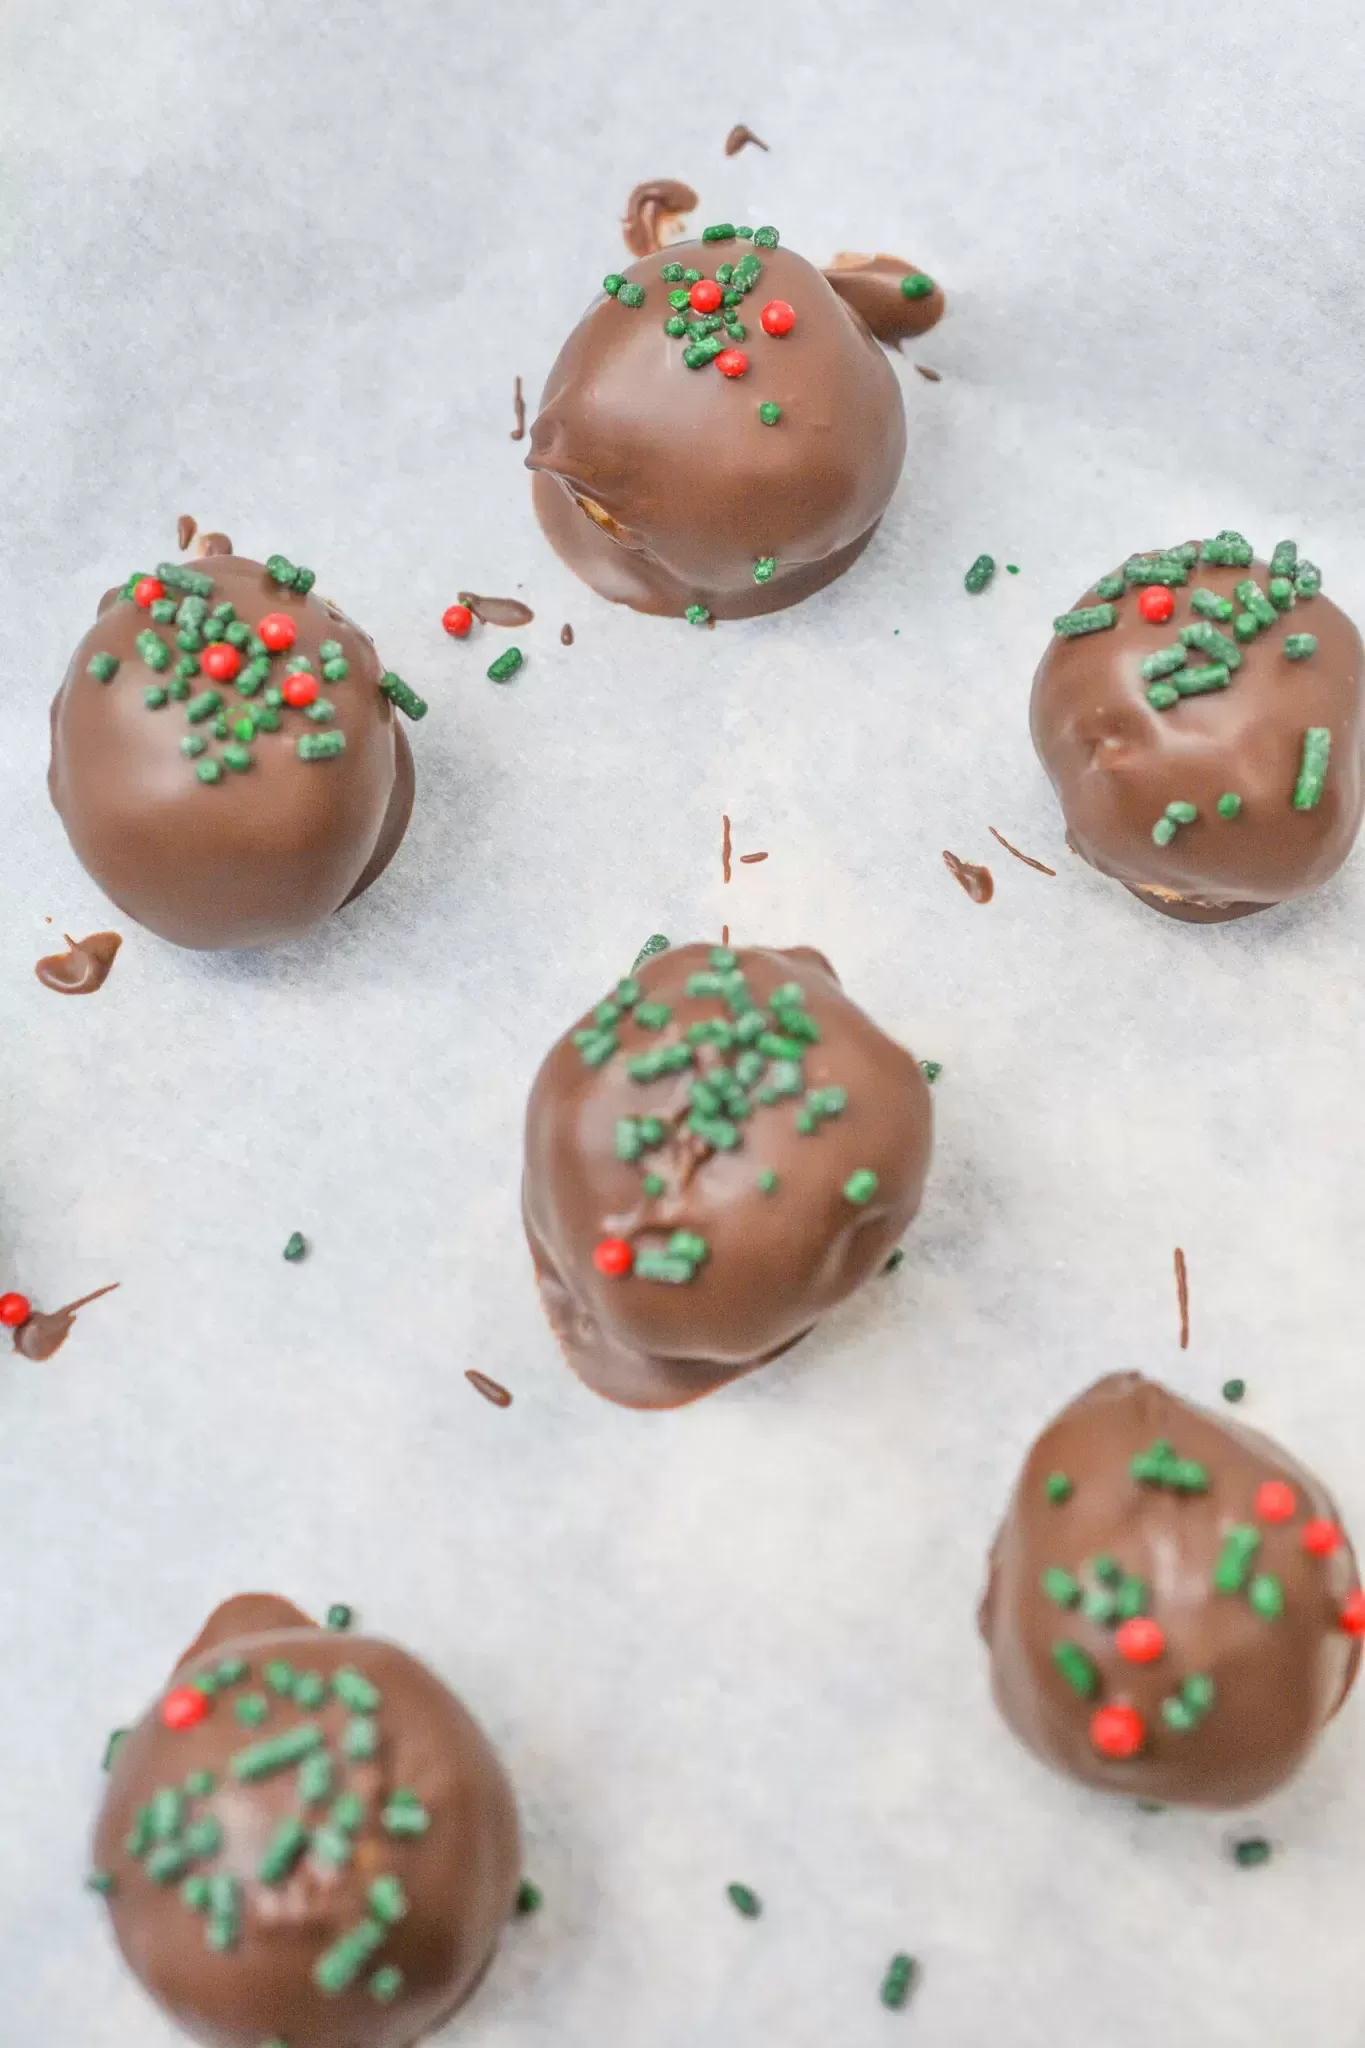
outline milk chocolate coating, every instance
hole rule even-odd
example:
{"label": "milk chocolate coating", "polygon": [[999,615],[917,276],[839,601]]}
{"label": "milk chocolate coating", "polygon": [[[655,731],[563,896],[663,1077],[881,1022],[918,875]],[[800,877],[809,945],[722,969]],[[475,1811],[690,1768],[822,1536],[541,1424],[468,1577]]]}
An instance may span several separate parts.
{"label": "milk chocolate coating", "polygon": [[[1346,1540],[1329,1558],[1307,1554],[1299,1536],[1308,1519],[1339,1520],[1322,1483],[1268,1439],[1190,1405],[1155,1383],[1131,1372],[1103,1378],[1057,1417],[1033,1446],[991,1555],[989,1582],[980,1614],[997,1704],[1016,1736],[1044,1762],[1101,1790],[1168,1803],[1218,1809],[1238,1807],[1265,1796],[1294,1774],[1355,1680],[1361,1645],[1338,1625],[1342,1601],[1359,1584],[1356,1560]],[[1059,1567],[1094,1591],[1093,1560],[1106,1555],[1150,1589],[1145,1610],[1164,1632],[1165,1650],[1154,1662],[1127,1662],[1117,1649],[1115,1629],[1046,1597],[1042,1574]],[[1212,1575],[1228,1530],[1253,1525],[1262,1539],[1250,1571],[1275,1575],[1283,1588],[1283,1613],[1264,1619],[1242,1591],[1215,1591]],[[1119,1762],[1098,1754],[1090,1739],[1091,1714],[1108,1703],[1131,1704],[1146,1723],[1145,1745],[1134,1757]],[[1164,1438],[1178,1457],[1206,1468],[1207,1491],[1180,1492],[1133,1478],[1130,1463]],[[1162,1706],[1194,1674],[1213,1679],[1214,1700],[1196,1727],[1179,1732],[1166,1724]],[[1078,1643],[1098,1667],[1100,1683],[1092,1698],[1078,1696],[1052,1660],[1059,1641]],[[1256,1491],[1267,1480],[1288,1481],[1298,1497],[1292,1519],[1274,1524],[1257,1518]],[[1064,1502],[1050,1500],[1045,1481],[1058,1472],[1074,1489]]]}
{"label": "milk chocolate coating", "polygon": [[936,282],[931,292],[921,297],[907,298],[901,287],[906,276],[924,276],[917,266],[889,254],[864,255],[853,252],[840,252],[823,274],[840,297],[860,314],[879,343],[899,349],[902,339],[918,337],[932,328],[942,318],[946,304],[942,288]]}
{"label": "milk chocolate coating", "polygon": [[[215,2048],[257,2048],[278,2040],[293,2048],[409,2048],[444,2022],[469,1995],[487,1966],[515,1902],[519,1873],[518,1828],[512,1794],[494,1753],[466,1710],[428,1669],[391,1643],[320,1630],[302,1612],[272,1595],[242,1595],[217,1610],[172,1677],[178,1686],[234,1657],[246,1661],[248,1675],[216,1688],[206,1718],[187,1730],[166,1727],[157,1702],[117,1749],[94,1841],[94,1865],[115,1881],[108,1902],[119,1949],[144,1988],[194,2039]],[[240,1931],[234,1944],[217,1951],[206,1940],[212,1917],[182,1899],[183,1874],[158,1883],[126,1845],[140,1811],[161,1787],[185,1787],[189,1773],[212,1772],[214,1790],[186,1798],[185,1820],[218,1822],[222,1846],[186,1866],[189,1874],[237,1878],[241,1887]],[[328,1681],[344,1666],[377,1687],[379,1746],[372,1760],[352,1761],[343,1751],[343,1737],[356,1712],[333,1694],[312,1709],[280,1694],[264,1674],[274,1659]],[[297,1761],[251,1783],[229,1769],[234,1755],[311,1722],[321,1724],[334,1768],[330,1792],[311,1803],[302,1794]],[[407,1907],[347,1988],[327,1993],[314,1982],[312,1970],[338,1939],[373,1915],[368,1887],[389,1873],[400,1881]],[[273,1884],[258,1873],[279,1823],[296,1814],[315,1832],[344,1792],[362,1799],[365,1813],[349,1835],[353,1853],[339,1865],[312,1846]],[[429,1817],[426,1833],[392,1835],[383,1826],[385,1804],[397,1789],[415,1795]],[[402,1971],[401,1989],[386,2003],[369,1987],[376,1971],[392,1967]],[[254,1694],[270,1702],[260,1726],[242,1725],[233,1704]]]}
{"label": "milk chocolate coating", "polygon": [[[1264,593],[1270,576],[1265,562],[1234,568],[1196,561],[1185,585],[1174,589],[1175,614],[1159,625],[1143,619],[1136,588],[1117,600],[1118,623],[1110,629],[1051,641],[1034,679],[1031,712],[1033,742],[1059,797],[1074,850],[1156,910],[1193,922],[1226,921],[1311,892],[1336,872],[1353,846],[1365,804],[1362,642],[1354,623],[1324,595],[1303,598],[1240,648],[1242,660],[1226,688],[1184,698],[1165,711],[1150,705],[1140,665],[1198,619],[1190,592],[1203,588],[1234,603],[1236,585],[1251,577]],[[1292,803],[1307,728],[1329,727],[1331,748],[1324,792],[1315,808],[1296,811]],[[1152,830],[1171,801],[1194,802],[1200,815],[1163,847],[1153,843]],[[1316,635],[1317,652],[1296,662],[1283,653],[1288,634]],[[1216,806],[1224,793],[1242,797],[1240,814],[1224,820]],[[1077,610],[1102,602],[1093,588],[1077,601]],[[1232,639],[1233,623],[1207,622]],[[1211,659],[1196,648],[1192,663]]]}
{"label": "milk chocolate coating", "polygon": [[[254,561],[224,554],[206,559],[202,571],[213,578],[210,606],[227,599],[252,630],[266,613],[287,613],[298,635],[288,653],[271,660],[271,681],[282,682],[287,659],[306,654],[336,717],[325,727],[286,706],[278,732],[255,735],[251,768],[206,786],[180,751],[181,739],[206,727],[188,724],[183,701],[148,709],[143,689],[174,680],[174,667],[156,674],[142,661],[135,642],[150,627],[177,657],[175,625],[155,626],[148,612],[110,592],[74,656],[52,706],[51,797],[81,863],[123,912],[175,944],[196,949],[252,948],[295,939],[369,887],[395,854],[411,815],[414,781],[411,751],[392,705],[378,687],[382,670],[372,641],[328,600],[279,587]],[[301,734],[342,732],[346,751],[332,760],[301,761],[295,750]],[[218,689],[229,722],[259,701],[200,674],[191,690]],[[350,672],[335,684],[322,679],[319,645],[339,641]],[[87,672],[90,658],[111,653],[120,665],[107,684]]]}
{"label": "milk chocolate coating", "polygon": [[[806,1136],[795,1127],[802,1091],[737,1120],[739,1144],[715,1150],[687,1127],[692,1084],[736,1053],[698,1044],[693,1067],[643,1083],[627,1074],[629,1059],[685,1040],[692,1025],[733,1015],[723,998],[686,995],[689,976],[709,970],[713,948],[696,943],[660,954],[635,970],[645,1002],[669,1004],[672,1018],[662,1029],[644,1029],[629,1015],[617,1028],[619,1048],[604,1064],[590,1068],[569,1033],[551,1051],[534,1082],[526,1119],[523,1213],[545,1311],[571,1366],[593,1390],[628,1407],[671,1408],[693,1401],[777,1356],[877,1270],[918,1209],[930,1154],[932,1113],[928,1088],[915,1061],[845,996],[829,963],[812,949],[742,949],[737,958],[754,1003],[767,1008],[773,989],[796,982],[820,1037],[805,1050],[803,1088],[846,1090],[847,1106]],[[604,1238],[625,1237],[636,1251],[662,1250],[675,1230],[703,1237],[709,1253],[686,1284],[601,1274],[593,1252]],[[618,1119],[656,1117],[667,1125],[667,1141],[631,1164],[617,1154]],[[862,1207],[844,1194],[851,1177],[864,1168],[877,1174],[876,1192]],[[645,1171],[664,1179],[665,1192],[652,1197],[641,1186]],[[772,1193],[758,1186],[765,1167],[778,1175]]]}
{"label": "milk chocolate coating", "polygon": [[[749,369],[733,379],[708,366],[689,370],[682,357],[687,343],[662,331],[672,312],[660,271],[669,262],[713,276],[721,263],[738,263],[750,242],[678,243],[631,266],[623,276],[647,291],[637,309],[602,295],[569,337],[548,377],[528,456],[535,507],[545,533],[565,562],[601,595],[643,611],[679,617],[698,604],[720,620],[747,617],[792,605],[839,576],[866,546],[895,488],[905,454],[905,420],[897,379],[869,334],[810,263],[783,248],[753,250],[764,267],[738,308]],[[792,305],[797,323],[788,335],[771,338],[760,325],[761,309],[774,298]],[[765,426],[757,410],[767,400],[782,407],[778,423]],[[771,580],[755,582],[755,563],[775,558]]]}

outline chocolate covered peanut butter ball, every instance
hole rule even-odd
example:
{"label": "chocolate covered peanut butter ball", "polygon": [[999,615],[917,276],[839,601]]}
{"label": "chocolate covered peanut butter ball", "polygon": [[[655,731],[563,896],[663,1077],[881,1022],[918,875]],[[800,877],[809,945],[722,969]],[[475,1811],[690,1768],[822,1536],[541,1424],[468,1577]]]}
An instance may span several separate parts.
{"label": "chocolate covered peanut butter ball", "polygon": [[665,1408],[686,1404],[774,1358],[876,1271],[918,1209],[931,1148],[929,1089],[914,1059],[847,999],[830,964],[816,951],[693,945],[653,957],[620,982],[548,1055],[534,1083],[526,1119],[523,1211],[543,1303],[570,1365],[596,1392],[630,1407]]}
{"label": "chocolate covered peanut butter ball", "polygon": [[72,660],[52,708],[51,796],[80,862],[122,911],[172,943],[196,949],[252,948],[295,939],[371,886],[398,850],[412,811],[413,758],[395,711],[421,718],[427,706],[399,677],[383,670],[370,637],[313,590],[313,572],[274,555],[264,564],[216,552],[195,566],[167,562],[108,593]]}
{"label": "chocolate covered peanut butter ball", "polygon": [[318,1629],[298,1608],[271,1595],[245,1595],[220,1606],[141,1722],[117,1742],[95,1838],[91,1886],[105,1895],[120,1950],[145,1989],[194,2039],[215,2048],[410,2048],[456,2012],[486,1969],[516,1900],[520,1844],[512,1793],[491,1747],[465,1709],[425,1666],[390,1643]]}
{"label": "chocolate covered peanut butter ball", "polygon": [[1098,1789],[1159,1802],[1218,1809],[1239,1807],[1270,1793],[1298,1770],[1356,1679],[1365,1614],[1356,1561],[1333,1501],[1318,1480],[1272,1441],[1188,1404],[1157,1384],[1129,1372],[1102,1379],[1056,1418],[1031,1449],[994,1548],[980,1617],[998,1706],[1017,1737],[1044,1762]]}
{"label": "chocolate covered peanut butter ball", "polygon": [[534,504],[547,537],[566,563],[601,595],[643,611],[689,618],[698,624],[777,610],[809,596],[846,570],[870,540],[898,480],[905,452],[905,421],[899,385],[863,321],[852,313],[815,267],[779,245],[776,230],[723,224],[706,229],[700,241],[674,245],[604,279],[604,292],[570,335],[549,375],[531,438]]}
{"label": "chocolate covered peanut butter ball", "polygon": [[1320,571],[1285,540],[1261,563],[1241,534],[1226,529],[1214,538],[1130,558],[1059,618],[1033,685],[1031,724],[1035,747],[1057,791],[1073,849],[1157,911],[1192,922],[1222,922],[1310,892],[1336,871],[1353,846],[1365,803],[1362,720],[1365,662],[1357,627],[1321,590]]}

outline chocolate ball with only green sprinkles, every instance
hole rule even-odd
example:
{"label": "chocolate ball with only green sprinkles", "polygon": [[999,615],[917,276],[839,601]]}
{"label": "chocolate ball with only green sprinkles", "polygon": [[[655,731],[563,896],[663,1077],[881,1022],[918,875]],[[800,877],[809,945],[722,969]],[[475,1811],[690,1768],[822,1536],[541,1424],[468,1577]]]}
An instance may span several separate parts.
{"label": "chocolate ball with only green sprinkles", "polygon": [[[1337,870],[1352,846],[1365,808],[1365,659],[1354,623],[1322,593],[1319,571],[1302,578],[1296,542],[1281,542],[1261,561],[1243,534],[1227,528],[1204,539],[1136,553],[1103,577],[1064,615],[1034,679],[1031,720],[1034,743],[1061,801],[1071,845],[1094,867],[1119,881],[1149,907],[1189,923],[1234,919],[1311,892]],[[1189,821],[1173,814],[1173,802],[1193,807]]]}
{"label": "chocolate ball with only green sprinkles", "polygon": [[[806,598],[844,572],[869,543],[899,477],[906,441],[900,385],[859,317],[806,261],[761,234],[741,239],[732,225],[720,222],[712,239],[690,243],[679,284],[677,246],[645,256],[620,277],[616,293],[598,298],[565,344],[550,373],[529,442],[535,510],[550,542],[569,566],[602,595],[641,610],[675,617],[735,619],[772,611]],[[775,301],[795,315],[793,331],[770,335],[756,316]],[[705,281],[701,307],[692,305],[689,288]],[[837,449],[830,449],[828,421],[837,421]]]}
{"label": "chocolate ball with only green sprinkles", "polygon": [[547,1056],[534,1083],[526,1120],[523,1214],[544,1308],[571,1367],[597,1392],[628,1407],[681,1406],[766,1363],[805,1334],[829,1309],[882,1269],[918,1208],[931,1149],[931,1095],[918,1063],[848,1000],[828,962],[819,953],[693,944],[642,959]]}
{"label": "chocolate ball with only green sprinkles", "polygon": [[[1127,1797],[1212,1809],[1235,1808],[1263,1798],[1297,1772],[1355,1680],[1365,1618],[1354,1557],[1331,1498],[1313,1475],[1265,1437],[1187,1403],[1157,1384],[1127,1372],[1100,1381],[1051,1422],[1030,1451],[992,1551],[979,1622],[989,1652],[995,1700],[1012,1731],[1041,1760],[1089,1785]],[[1224,1397],[1240,1399],[1243,1382],[1232,1381]]]}
{"label": "chocolate ball with only green sprinkles", "polygon": [[[369,637],[312,589],[313,575],[281,554],[264,565],[226,553],[205,557],[203,569],[172,562],[156,566],[174,616],[150,615],[119,589],[108,593],[68,669],[53,706],[50,792],[78,858],[122,912],[173,943],[196,949],[255,947],[295,940],[368,888],[396,853],[410,818],[414,787],[411,749],[396,713],[417,717],[426,708],[414,690],[382,668]],[[295,700],[290,665],[328,680],[326,731],[318,731],[318,698]]]}
{"label": "chocolate ball with only green sprinkles", "polygon": [[[463,1706],[428,1668],[389,1642],[321,1629],[291,1603],[269,1595],[243,1595],[220,1606],[114,1758],[94,1839],[90,1888],[104,1898],[123,1957],[150,1996],[198,2040],[252,2048],[272,2042],[310,2048],[412,2048],[452,2016],[483,1975],[520,1897],[521,1853],[513,1795],[493,1750]],[[231,1703],[270,1694],[265,1724],[245,1730]],[[376,1738],[357,1755],[346,1741],[362,1708]],[[208,1679],[212,1695],[190,1716],[180,1702]],[[291,1686],[273,1691],[266,1673],[291,1674]]]}

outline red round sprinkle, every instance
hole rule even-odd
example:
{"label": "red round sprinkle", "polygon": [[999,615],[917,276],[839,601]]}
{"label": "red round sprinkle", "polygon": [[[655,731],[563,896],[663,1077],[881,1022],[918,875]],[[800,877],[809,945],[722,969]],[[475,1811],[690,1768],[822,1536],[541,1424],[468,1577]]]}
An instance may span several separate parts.
{"label": "red round sprinkle", "polygon": [[242,657],[238,650],[229,643],[217,642],[209,645],[200,656],[200,665],[204,674],[215,682],[226,682],[234,679],[242,667]]}
{"label": "red round sprinkle", "polygon": [[454,637],[465,637],[469,632],[473,623],[473,614],[469,607],[461,603],[454,603],[446,609],[442,616],[442,623],[446,632]]}
{"label": "red round sprinkle", "polygon": [[161,1701],[160,1718],[168,1729],[181,1731],[191,1728],[203,1720],[209,1711],[209,1701],[205,1694],[194,1686],[185,1685],[173,1688]]}
{"label": "red round sprinkle", "polygon": [[0,1295],[0,1325],[10,1328],[18,1328],[30,1319],[31,1312],[31,1303],[20,1293],[11,1291]]}
{"label": "red round sprinkle", "polygon": [[1339,1624],[1342,1630],[1353,1637],[1365,1637],[1365,1591],[1357,1589],[1343,1603],[1339,1616]]}
{"label": "red round sprinkle", "polygon": [[271,652],[283,652],[293,645],[296,636],[295,623],[289,615],[282,613],[270,613],[259,620],[257,627],[258,636]]}
{"label": "red round sprinkle", "polygon": [[594,1264],[599,1272],[608,1277],[622,1277],[629,1273],[633,1266],[633,1250],[626,1240],[615,1237],[608,1237],[600,1241],[595,1248],[593,1255]]}
{"label": "red round sprinkle", "polygon": [[774,337],[786,336],[796,324],[796,315],[793,307],[786,301],[775,299],[765,304],[760,315],[760,322],[765,332]]}
{"label": "red round sprinkle", "polygon": [[716,368],[724,375],[731,378],[742,376],[748,370],[748,356],[739,348],[730,348],[721,352],[715,359]]}
{"label": "red round sprinkle", "polygon": [[165,595],[165,587],[159,578],[151,576],[141,577],[134,585],[132,594],[134,602],[140,607],[146,609]]}
{"label": "red round sprinkle", "polygon": [[1102,1756],[1111,1760],[1126,1760],[1138,1754],[1144,1745],[1146,1730],[1142,1715],[1131,1705],[1113,1704],[1099,1708],[1091,1718],[1090,1737],[1093,1748]]}
{"label": "red round sprinkle", "polygon": [[1174,594],[1168,587],[1158,585],[1144,587],[1139,598],[1138,608],[1143,618],[1152,623],[1163,623],[1172,617],[1175,606]]}
{"label": "red round sprinkle", "polygon": [[[1340,1528],[1330,1521],[1323,1519],[1313,1519],[1305,1523],[1300,1533],[1300,1542],[1305,1552],[1316,1557],[1328,1557],[1341,1547],[1344,1539]],[[0,1316],[4,1305],[0,1302]]]}
{"label": "red round sprinkle", "polygon": [[1156,1621],[1146,1616],[1131,1617],[1122,1623],[1116,1632],[1115,1645],[1120,1655],[1129,1662],[1143,1664],[1155,1661],[1165,1652],[1164,1632]]}
{"label": "red round sprinkle", "polygon": [[1271,1480],[1260,1484],[1255,1497],[1255,1513],[1260,1520],[1272,1524],[1285,1522],[1292,1518],[1298,1506],[1297,1496],[1294,1488],[1285,1481]]}
{"label": "red round sprinkle", "polygon": [[702,278],[691,286],[689,297],[692,308],[699,313],[708,314],[717,310],[722,303],[723,293],[722,288],[718,282]]}
{"label": "red round sprinkle", "polygon": [[320,687],[318,679],[309,672],[299,671],[285,678],[281,686],[284,701],[293,708],[305,708],[317,699]]}

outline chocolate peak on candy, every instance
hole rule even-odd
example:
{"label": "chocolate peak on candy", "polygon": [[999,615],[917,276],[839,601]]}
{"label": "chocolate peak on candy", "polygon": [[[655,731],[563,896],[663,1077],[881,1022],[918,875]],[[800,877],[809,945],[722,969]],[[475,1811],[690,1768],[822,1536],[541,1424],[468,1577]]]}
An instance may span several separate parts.
{"label": "chocolate peak on candy", "polygon": [[1155,1382],[1129,1372],[1100,1380],[1056,1418],[1032,1447],[994,1546],[980,1618],[997,1704],[1013,1731],[1041,1760],[1093,1787],[1127,1796],[1215,1809],[1238,1807],[1267,1795],[1298,1769],[1355,1680],[1365,1622],[1356,1561],[1331,1498],[1317,1479],[1267,1438],[1186,1403]]}
{"label": "chocolate peak on candy", "polygon": [[946,303],[942,288],[916,266],[889,254],[868,255],[841,251],[823,273],[830,285],[864,320],[879,342],[899,350],[902,340],[919,336],[930,330],[942,318]]}
{"label": "chocolate peak on candy", "polygon": [[742,618],[794,604],[839,576],[867,545],[896,486],[905,453],[904,411],[896,377],[867,330],[811,264],[777,245],[776,230],[721,224],[606,277],[603,292],[568,338],[547,380],[527,459],[537,516],[560,557],[602,595],[640,610],[695,620]]}
{"label": "chocolate peak on candy", "polygon": [[594,1391],[630,1407],[667,1408],[690,1402],[774,1358],[877,1270],[918,1209],[932,1142],[930,1092],[916,1062],[845,996],[829,963],[816,951],[690,945],[645,958],[549,1053],[533,1085],[526,1121],[523,1209],[544,1308],[571,1366]]}
{"label": "chocolate peak on candy", "polygon": [[1286,540],[1262,563],[1242,535],[1227,529],[1211,539],[1131,557],[1055,621],[1055,634],[1034,679],[1030,722],[1035,747],[1057,791],[1074,851],[1160,912],[1193,922],[1225,921],[1310,892],[1331,876],[1350,852],[1365,808],[1365,666],[1360,635],[1351,620],[1320,592],[1321,573]]}
{"label": "chocolate peak on candy", "polygon": [[486,1739],[453,1694],[420,1662],[387,1642],[321,1630],[291,1604],[269,1595],[244,1595],[219,1608],[140,1723],[114,1749],[106,1798],[96,1827],[91,1885],[106,1898],[122,1955],[145,1989],[192,2037],[215,2048],[256,2048],[280,2040],[292,2048],[408,2048],[445,2022],[479,1982],[515,1905],[519,1878],[518,1828],[511,1790]]}
{"label": "chocolate peak on candy", "polygon": [[206,557],[201,567],[168,562],[106,594],[53,702],[49,790],[78,858],[120,909],[174,944],[206,949],[260,946],[296,938],[366,889],[385,869],[401,842],[412,808],[414,780],[411,751],[393,712],[420,718],[427,707],[402,679],[381,669],[372,641],[335,606],[313,592],[313,573],[276,554],[263,564],[226,554]]}

